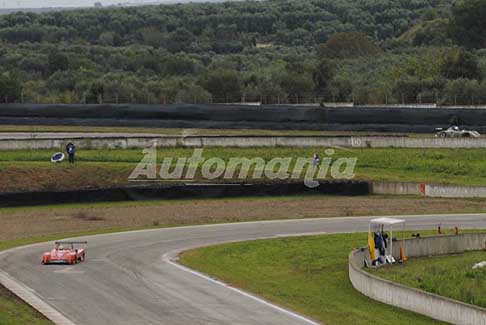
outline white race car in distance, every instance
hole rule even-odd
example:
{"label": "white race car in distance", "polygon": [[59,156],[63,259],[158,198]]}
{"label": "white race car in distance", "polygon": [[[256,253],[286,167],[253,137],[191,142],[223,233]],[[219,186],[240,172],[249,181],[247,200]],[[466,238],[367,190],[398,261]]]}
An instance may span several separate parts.
{"label": "white race car in distance", "polygon": [[442,138],[477,138],[481,137],[480,133],[476,131],[463,130],[456,126],[452,126],[447,129],[445,129],[439,128],[435,130],[437,131],[436,136]]}

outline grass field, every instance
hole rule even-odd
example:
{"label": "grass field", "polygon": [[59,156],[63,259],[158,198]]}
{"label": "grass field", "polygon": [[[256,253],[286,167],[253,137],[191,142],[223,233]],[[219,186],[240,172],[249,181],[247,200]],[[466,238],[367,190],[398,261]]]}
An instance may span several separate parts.
{"label": "grass field", "polygon": [[472,266],[479,262],[486,261],[486,252],[482,251],[480,252],[469,252],[462,255],[443,257],[412,259],[405,264],[374,270],[369,270],[374,274],[387,279],[443,296],[447,297],[486,308],[486,268],[473,270]]}
{"label": "grass field", "polygon": [[[65,163],[54,165],[48,161],[53,150],[0,151],[0,192],[26,190],[72,189],[122,185],[128,182],[128,175],[143,157],[142,150],[136,149],[127,150],[78,150],[78,163],[73,167]],[[341,157],[354,157],[358,159],[355,171],[356,179],[398,181],[409,181],[469,185],[486,185],[486,149],[402,149],[390,148],[388,149],[369,149],[337,150],[331,157],[335,160]],[[321,149],[276,147],[278,148],[206,148],[203,153],[205,159],[216,157],[222,158],[227,162],[230,158],[237,157],[255,158],[260,157],[268,161],[276,157],[302,158],[309,158],[314,151],[324,151]],[[186,148],[160,148],[157,153],[159,162],[166,158],[192,157],[193,150]],[[202,178],[198,172],[195,178]],[[323,152],[320,157],[326,157]]]}
{"label": "grass field", "polygon": [[23,324],[34,325],[47,325],[52,323],[45,318],[40,314],[4,288],[0,285],[0,324],[5,325],[19,325]]}
{"label": "grass field", "polygon": [[348,254],[353,248],[366,245],[368,235],[362,234],[344,234],[265,240],[227,244],[196,249],[183,253],[180,258],[182,263],[219,279],[234,286],[254,293],[276,303],[327,324],[437,324],[434,320],[371,300],[354,290],[348,278]]}

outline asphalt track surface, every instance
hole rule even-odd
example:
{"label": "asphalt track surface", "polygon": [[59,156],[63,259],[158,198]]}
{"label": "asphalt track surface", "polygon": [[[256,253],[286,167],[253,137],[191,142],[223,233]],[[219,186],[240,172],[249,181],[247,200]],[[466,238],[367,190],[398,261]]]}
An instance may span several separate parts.
{"label": "asphalt track surface", "polygon": [[[87,261],[73,267],[63,266],[41,266],[40,261],[41,253],[52,248],[52,243],[41,244],[5,252],[0,255],[0,268],[19,282],[30,288],[34,294],[77,324],[272,324],[310,324],[312,321],[224,285],[185,268],[173,262],[179,252],[190,248],[227,242],[307,234],[353,232],[367,231],[370,217],[352,218],[335,218],[257,222],[183,227],[131,232],[85,237],[79,239],[88,240]],[[403,217],[407,222],[407,230],[434,229],[441,223],[443,228],[451,228],[456,225],[463,229],[481,228],[486,229],[486,215],[456,215],[414,216]]]}

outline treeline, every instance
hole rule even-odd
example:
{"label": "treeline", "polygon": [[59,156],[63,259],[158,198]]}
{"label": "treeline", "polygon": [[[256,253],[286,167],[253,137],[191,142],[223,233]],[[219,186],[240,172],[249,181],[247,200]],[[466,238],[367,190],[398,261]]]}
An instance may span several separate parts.
{"label": "treeline", "polygon": [[32,42],[49,42],[88,43],[92,45],[126,46],[138,44],[165,48],[171,52],[205,53],[211,51],[218,53],[231,53],[240,52],[245,48],[254,46],[256,42],[267,42],[287,46],[313,46],[324,42],[331,36],[338,32],[361,31],[380,40],[399,36],[409,28],[414,21],[426,11],[444,4],[450,4],[453,0],[339,0],[309,0],[305,1],[279,0],[255,1],[157,6],[79,10],[41,14],[25,13],[18,13],[5,16],[0,18],[0,38],[11,43]]}
{"label": "treeline", "polygon": [[90,9],[38,14],[20,12],[0,17],[0,101],[80,103],[119,102],[146,103],[259,101],[276,103],[320,101],[354,101],[360,103],[431,101],[467,103],[483,100],[482,82],[486,57],[480,49],[486,45],[486,36],[481,23],[485,13],[486,0],[453,1],[449,0],[308,0],[273,0],[199,4],[170,5],[127,8]]}

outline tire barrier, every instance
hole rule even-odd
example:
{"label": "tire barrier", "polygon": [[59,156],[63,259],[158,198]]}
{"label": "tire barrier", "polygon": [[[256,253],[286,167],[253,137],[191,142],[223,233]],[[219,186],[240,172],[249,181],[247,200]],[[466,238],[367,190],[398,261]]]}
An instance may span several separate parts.
{"label": "tire barrier", "polygon": [[31,206],[77,203],[111,202],[124,201],[138,201],[170,199],[216,198],[275,196],[318,195],[368,195],[370,192],[369,183],[361,181],[321,181],[317,188],[307,188],[303,182],[288,183],[254,184],[184,184],[168,186],[134,186],[113,188],[70,191],[56,191],[9,193],[0,194],[0,207]]}

